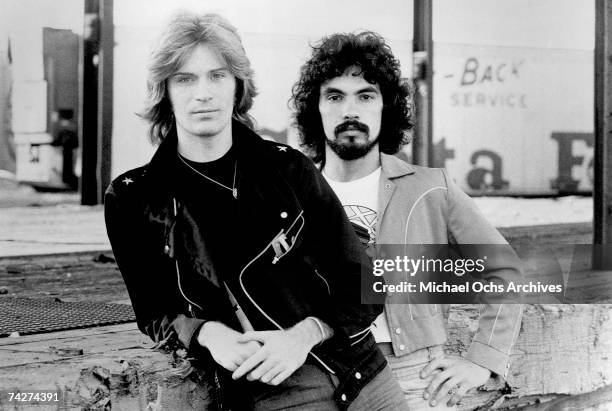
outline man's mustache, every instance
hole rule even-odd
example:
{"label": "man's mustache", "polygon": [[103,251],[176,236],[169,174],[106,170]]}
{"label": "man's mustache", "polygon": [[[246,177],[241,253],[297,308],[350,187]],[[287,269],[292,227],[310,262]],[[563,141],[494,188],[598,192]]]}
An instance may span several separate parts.
{"label": "man's mustache", "polygon": [[334,131],[336,135],[342,132],[353,130],[360,131],[365,133],[369,133],[369,127],[365,124],[355,120],[348,120],[336,126]]}

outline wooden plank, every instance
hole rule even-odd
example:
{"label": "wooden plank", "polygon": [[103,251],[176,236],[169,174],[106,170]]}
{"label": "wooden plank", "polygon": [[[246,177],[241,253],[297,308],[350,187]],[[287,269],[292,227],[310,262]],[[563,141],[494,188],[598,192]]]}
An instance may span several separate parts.
{"label": "wooden plank", "polygon": [[94,337],[100,334],[108,334],[128,332],[140,332],[137,328],[136,323],[126,323],[117,325],[103,326],[91,328],[63,331],[48,333],[27,335],[16,338],[0,338],[0,350],[5,346],[17,346],[21,344],[26,344],[36,342],[40,342],[52,340],[61,340],[78,337]]}
{"label": "wooden plank", "polygon": [[[612,409],[612,404],[608,396],[612,379],[612,305],[526,305],[520,335],[511,353],[511,365],[508,377],[508,388],[503,385],[487,387],[486,391],[477,391],[464,399],[459,410],[491,410],[507,410],[545,400],[555,400],[578,395],[570,408],[543,408],[582,410],[594,404],[609,404],[602,409]],[[477,328],[478,308],[470,305],[453,305],[449,317],[449,340],[446,347],[449,353],[458,353],[466,351]],[[599,390],[606,387],[602,394]]]}
{"label": "wooden plank", "polygon": [[[48,334],[36,342],[36,336],[11,339],[12,344],[5,344],[0,349],[0,390],[45,390],[60,391],[62,400],[60,404],[54,404],[54,409],[105,409],[104,405],[110,405],[113,410],[188,409],[208,409],[211,402],[212,391],[209,384],[210,379],[204,370],[195,370],[190,374],[191,367],[179,355],[151,349],[153,343],[132,326],[122,325],[97,329],[81,330]],[[80,344],[84,351],[84,355],[64,356],[45,350],[48,346],[60,347],[65,344],[72,346]],[[11,404],[10,409],[21,410],[30,409],[28,405]],[[10,407],[0,401],[1,410]],[[21,347],[29,350],[16,349],[11,354],[9,349]],[[5,353],[10,353],[14,358],[6,358]]]}
{"label": "wooden plank", "polygon": [[129,297],[122,278],[111,253],[85,252],[86,253],[67,254],[31,257],[13,257],[0,259],[0,286],[5,288],[7,295],[31,298],[58,298],[63,301],[121,302],[129,303]]}
{"label": "wooden plank", "polygon": [[605,386],[593,392],[574,396],[562,396],[546,402],[540,402],[535,404],[514,408],[512,410],[519,411],[547,411],[570,410],[584,410],[588,409],[594,411],[605,411],[610,410],[612,403],[612,386]]}
{"label": "wooden plank", "polygon": [[68,332],[63,331],[64,335],[57,335],[53,338],[38,341],[22,342],[17,337],[14,344],[7,344],[0,347],[0,369],[23,365],[39,363],[53,363],[57,361],[65,361],[69,358],[83,358],[87,356],[102,355],[112,352],[130,349],[150,349],[154,345],[152,341],[138,330],[133,329],[128,331],[98,333],[94,335],[76,335],[70,336]]}

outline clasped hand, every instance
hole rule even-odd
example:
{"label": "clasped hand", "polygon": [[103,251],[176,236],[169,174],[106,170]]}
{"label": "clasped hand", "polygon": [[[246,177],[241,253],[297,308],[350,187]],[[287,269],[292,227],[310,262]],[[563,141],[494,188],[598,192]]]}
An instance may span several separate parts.
{"label": "clasped hand", "polygon": [[238,379],[244,376],[250,381],[258,380],[271,385],[278,385],[287,378],[304,363],[308,354],[314,345],[319,341],[309,333],[305,326],[301,323],[287,330],[269,331],[250,331],[242,334],[218,322],[207,322],[203,326],[198,337],[198,342],[209,350],[214,360],[226,369],[233,372],[232,379]]}

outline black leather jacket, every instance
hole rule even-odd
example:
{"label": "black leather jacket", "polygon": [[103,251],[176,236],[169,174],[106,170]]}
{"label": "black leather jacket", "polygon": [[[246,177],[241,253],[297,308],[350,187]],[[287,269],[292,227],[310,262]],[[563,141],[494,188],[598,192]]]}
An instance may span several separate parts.
{"label": "black leather jacket", "polygon": [[[308,316],[316,316],[333,328],[335,336],[313,349],[308,360],[337,375],[341,381],[334,396],[341,407],[346,407],[366,384],[385,366],[385,360],[377,348],[369,328],[374,319],[382,312],[382,305],[361,305],[360,300],[361,285],[367,287],[371,277],[370,264],[336,196],[310,161],[298,151],[287,146],[264,140],[242,124],[233,122],[233,139],[238,165],[239,208],[246,207],[261,218],[245,219],[237,215],[240,229],[245,231],[234,244],[228,245],[228,259],[237,253],[244,258],[240,272],[223,278],[256,330],[270,330],[290,327]],[[220,321],[238,330],[239,326],[223,285],[218,278],[197,225],[177,194],[174,167],[177,156],[177,133],[169,133],[148,165],[129,171],[115,179],[107,190],[105,198],[105,215],[108,234],[114,254],[128,290],[140,329],[157,342],[175,336],[191,353],[204,354],[196,340],[198,329],[207,320]]]}

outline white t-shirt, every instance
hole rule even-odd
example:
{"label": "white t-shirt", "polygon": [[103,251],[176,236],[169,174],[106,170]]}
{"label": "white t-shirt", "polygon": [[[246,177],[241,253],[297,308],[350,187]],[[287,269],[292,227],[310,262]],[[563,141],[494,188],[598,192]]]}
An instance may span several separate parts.
{"label": "white t-shirt", "polygon": [[[374,244],[376,239],[376,229],[378,201],[378,194],[381,171],[380,167],[371,173],[359,179],[347,182],[340,182],[330,179],[323,170],[323,176],[339,198],[351,223],[357,225],[363,229],[361,237],[363,239],[366,232],[369,237],[368,244]],[[372,326],[372,332],[377,342],[391,342],[390,333],[384,311],[375,321]]]}

